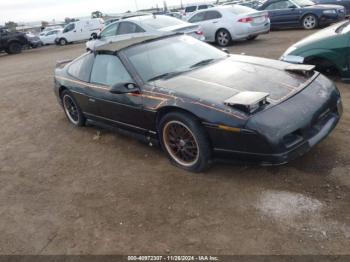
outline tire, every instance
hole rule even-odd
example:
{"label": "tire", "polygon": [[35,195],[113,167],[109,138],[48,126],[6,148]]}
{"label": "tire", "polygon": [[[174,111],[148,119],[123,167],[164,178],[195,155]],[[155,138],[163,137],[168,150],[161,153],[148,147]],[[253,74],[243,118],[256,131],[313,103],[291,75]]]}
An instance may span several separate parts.
{"label": "tire", "polygon": [[59,44],[60,46],[64,46],[68,44],[67,40],[65,38],[61,38],[59,41]]}
{"label": "tire", "polygon": [[61,95],[62,103],[65,114],[68,120],[75,126],[84,126],[86,121],[86,119],[81,110],[77,102],[70,92],[68,90],[64,90]]}
{"label": "tire", "polygon": [[10,54],[18,54],[22,52],[22,45],[20,43],[16,42],[11,42],[6,50],[7,53]]}
{"label": "tire", "polygon": [[216,34],[216,42],[219,46],[224,47],[228,46],[232,41],[232,38],[229,32],[225,29],[220,29]]}
{"label": "tire", "polygon": [[209,168],[211,161],[211,152],[212,152],[209,140],[206,135],[203,128],[197,119],[189,114],[177,112],[173,112],[165,115],[161,120],[158,127],[160,138],[160,142],[170,161],[176,166],[191,172],[202,172]]}
{"label": "tire", "polygon": [[250,41],[251,41],[256,39],[258,36],[259,35],[253,35],[255,36],[250,36],[246,39]]}
{"label": "tire", "polygon": [[307,30],[311,30],[317,28],[318,26],[318,19],[315,15],[311,14],[308,14],[304,16],[302,20],[302,24],[303,28]]}

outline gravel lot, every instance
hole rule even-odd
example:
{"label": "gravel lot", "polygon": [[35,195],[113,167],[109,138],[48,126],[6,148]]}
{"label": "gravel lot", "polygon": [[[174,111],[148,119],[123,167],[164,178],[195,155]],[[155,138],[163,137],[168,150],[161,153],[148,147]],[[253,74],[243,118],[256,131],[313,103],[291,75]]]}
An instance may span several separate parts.
{"label": "gravel lot", "polygon": [[[0,254],[233,254],[350,254],[350,151],[350,85],[337,82],[343,97],[344,107],[343,119],[331,136],[303,157],[287,165],[279,167],[265,167],[217,164],[205,174],[192,174],[173,167],[161,151],[124,136],[93,127],[74,128],[67,121],[53,94],[53,71],[56,61],[79,56],[84,50],[84,44],[62,47],[53,46],[27,51],[19,55],[10,56],[0,53],[0,233]],[[230,52],[274,58],[278,58],[288,46],[312,32],[299,30],[276,31],[250,42],[237,43],[230,48]]]}

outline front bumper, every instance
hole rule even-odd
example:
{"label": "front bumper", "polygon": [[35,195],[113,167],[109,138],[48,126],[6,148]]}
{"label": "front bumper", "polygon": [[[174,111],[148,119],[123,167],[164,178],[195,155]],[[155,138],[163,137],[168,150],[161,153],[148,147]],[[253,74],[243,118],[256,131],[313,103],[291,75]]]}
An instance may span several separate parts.
{"label": "front bumper", "polygon": [[343,13],[338,13],[333,15],[323,14],[319,19],[319,23],[321,26],[324,25],[329,25],[329,24],[338,22],[344,20],[346,15],[345,12],[341,12]]}
{"label": "front bumper", "polygon": [[214,150],[214,156],[218,158],[231,159],[237,159],[251,162],[252,161],[267,165],[277,165],[286,163],[304,154],[328,136],[337,125],[341,117],[343,109],[339,91],[332,82],[322,75],[318,75],[312,83],[297,94],[283,102],[269,108],[250,117],[243,129],[238,132],[226,132],[222,130],[206,127]]}
{"label": "front bumper", "polygon": [[336,126],[341,118],[342,110],[341,101],[337,112],[331,114],[318,125],[314,130],[314,135],[307,140],[305,140],[291,149],[285,151],[280,153],[260,153],[248,152],[232,150],[233,149],[214,148],[214,154],[216,158],[223,159],[236,159],[241,161],[252,162],[258,163],[262,165],[282,165],[292,161],[300,157],[308,152],[315,146],[328,136]]}

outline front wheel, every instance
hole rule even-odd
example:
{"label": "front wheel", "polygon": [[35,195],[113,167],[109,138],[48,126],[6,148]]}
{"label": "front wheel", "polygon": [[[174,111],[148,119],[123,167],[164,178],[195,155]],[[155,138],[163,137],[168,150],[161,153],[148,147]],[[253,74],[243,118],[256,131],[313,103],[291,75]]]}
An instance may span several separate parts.
{"label": "front wheel", "polygon": [[163,150],[166,152],[170,160],[175,165],[190,172],[201,172],[205,170],[210,166],[211,158],[211,149],[209,141],[202,127],[196,118],[188,114],[184,113],[173,112],[166,115],[161,119],[159,126],[160,139]]}
{"label": "front wheel", "polygon": [[62,38],[59,40],[59,45],[64,46],[68,43],[66,39]]}
{"label": "front wheel", "polygon": [[225,29],[220,29],[216,34],[216,42],[219,46],[224,47],[228,46],[231,42],[232,41],[231,34]]}
{"label": "front wheel", "polygon": [[318,20],[316,16],[312,14],[309,14],[305,16],[302,20],[302,25],[304,29],[309,30],[315,29],[318,25]]}
{"label": "front wheel", "polygon": [[21,53],[22,49],[22,45],[20,43],[16,42],[12,42],[12,44],[11,42],[6,50],[7,53],[10,54],[17,54]]}
{"label": "front wheel", "polygon": [[78,126],[84,126],[86,120],[78,104],[74,98],[69,91],[65,90],[61,95],[62,99],[62,103],[64,111],[68,119],[73,125]]}

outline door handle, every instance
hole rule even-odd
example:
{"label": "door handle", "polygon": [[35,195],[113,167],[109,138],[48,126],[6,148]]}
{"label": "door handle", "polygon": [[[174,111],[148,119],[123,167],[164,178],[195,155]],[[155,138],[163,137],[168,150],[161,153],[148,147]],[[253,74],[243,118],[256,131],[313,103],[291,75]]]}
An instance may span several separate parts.
{"label": "door handle", "polygon": [[211,22],[214,24],[218,23],[218,21],[213,21],[215,22]]}
{"label": "door handle", "polygon": [[97,101],[96,100],[92,98],[88,98],[90,99],[88,101],[93,103]]}

